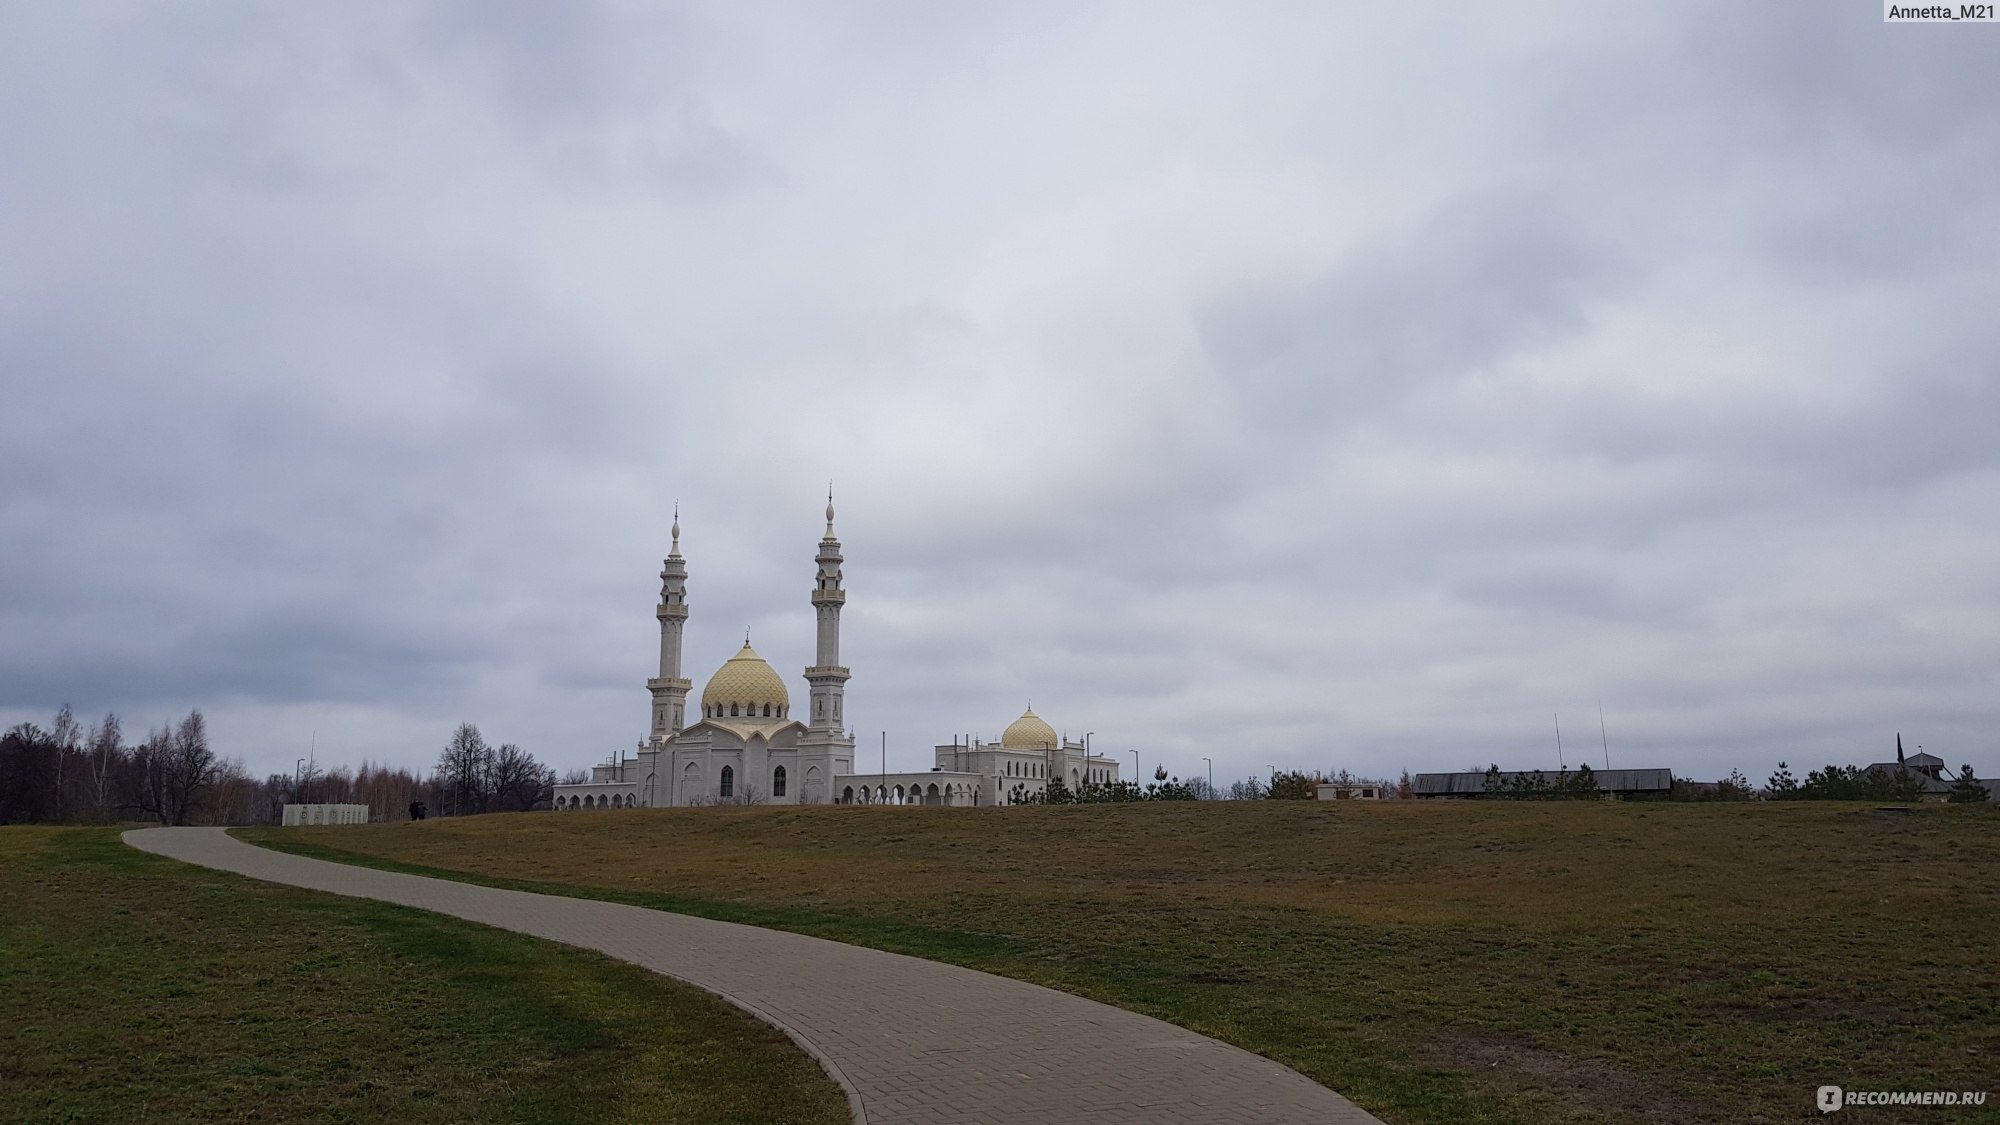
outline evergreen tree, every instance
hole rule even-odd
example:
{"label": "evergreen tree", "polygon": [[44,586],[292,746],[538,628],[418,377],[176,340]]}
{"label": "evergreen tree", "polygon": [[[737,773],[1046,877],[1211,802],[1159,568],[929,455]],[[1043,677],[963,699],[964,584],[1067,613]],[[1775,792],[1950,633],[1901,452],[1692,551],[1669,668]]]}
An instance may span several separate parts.
{"label": "evergreen tree", "polygon": [[1767,782],[1767,792],[1770,799],[1777,800],[1788,800],[1797,799],[1801,796],[1799,784],[1788,768],[1788,764],[1781,760],[1775,773],[1770,776]]}
{"label": "evergreen tree", "polygon": [[1952,785],[1947,800],[1952,803],[1975,803],[1990,800],[1989,788],[1977,780],[1969,763],[1961,766],[1958,777]]}
{"label": "evergreen tree", "polygon": [[1279,771],[1274,774],[1267,795],[1269,799],[1311,800],[1316,797],[1317,785],[1325,779],[1316,771],[1310,774],[1300,771]]}
{"label": "evergreen tree", "polygon": [[1742,774],[1740,770],[1732,769],[1728,777],[1717,785],[1716,800],[1749,800],[1755,797],[1754,787],[1747,777]]}
{"label": "evergreen tree", "polygon": [[1568,778],[1564,787],[1567,795],[1574,799],[1583,799],[1587,800],[1599,798],[1597,779],[1591,766],[1587,762],[1580,765],[1578,770]]}

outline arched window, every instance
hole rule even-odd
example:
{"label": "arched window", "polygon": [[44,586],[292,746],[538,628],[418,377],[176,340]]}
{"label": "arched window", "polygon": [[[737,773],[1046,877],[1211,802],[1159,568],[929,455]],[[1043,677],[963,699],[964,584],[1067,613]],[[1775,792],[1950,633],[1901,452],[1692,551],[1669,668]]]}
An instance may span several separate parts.
{"label": "arched window", "polygon": [[733,702],[730,706],[730,714],[732,717],[736,717],[740,715],[739,704]]}
{"label": "arched window", "polygon": [[628,793],[626,796],[626,808],[632,808],[637,807],[636,802],[636,794]]}
{"label": "arched window", "polygon": [[720,775],[720,797],[728,798],[733,796],[734,771],[732,766],[723,766]]}
{"label": "arched window", "polygon": [[817,715],[822,718],[825,716],[825,702],[823,698],[817,702]]}
{"label": "arched window", "polygon": [[587,810],[594,809],[595,805],[593,796],[586,796],[584,799],[584,808]]}
{"label": "arched window", "polygon": [[854,801],[854,790],[852,786],[848,786],[843,789],[841,804],[852,804]]}
{"label": "arched window", "polygon": [[770,703],[765,703],[763,710],[764,717],[771,717],[772,713],[772,709]]}
{"label": "arched window", "polygon": [[786,770],[782,765],[774,768],[772,784],[772,795],[776,797],[785,796],[787,791],[786,784]]}

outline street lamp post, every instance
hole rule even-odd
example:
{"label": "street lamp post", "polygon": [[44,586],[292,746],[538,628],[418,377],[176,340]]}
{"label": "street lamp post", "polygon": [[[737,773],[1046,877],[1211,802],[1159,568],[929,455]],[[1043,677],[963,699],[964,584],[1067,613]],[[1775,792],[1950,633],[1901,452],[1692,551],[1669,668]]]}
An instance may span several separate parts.
{"label": "street lamp post", "polygon": [[1091,783],[1091,762],[1092,754],[1090,746],[1091,738],[1094,732],[1086,731],[1085,736],[1085,754],[1083,764],[1082,783]]}
{"label": "street lamp post", "polygon": [[1133,755],[1135,760],[1133,784],[1137,785],[1139,783],[1140,763],[1139,751],[1135,749],[1130,751]]}
{"label": "street lamp post", "polygon": [[1275,786],[1275,778],[1276,768],[1274,765],[1266,764],[1271,773],[1271,779],[1267,789],[1267,796],[1271,787]]}
{"label": "street lamp post", "polygon": [[1204,756],[1202,759],[1206,764],[1207,768],[1208,790],[1209,797],[1212,799],[1214,795],[1212,759]]}
{"label": "street lamp post", "polygon": [[295,800],[299,803],[304,804],[304,788],[303,781],[306,758],[298,758],[295,770]]}

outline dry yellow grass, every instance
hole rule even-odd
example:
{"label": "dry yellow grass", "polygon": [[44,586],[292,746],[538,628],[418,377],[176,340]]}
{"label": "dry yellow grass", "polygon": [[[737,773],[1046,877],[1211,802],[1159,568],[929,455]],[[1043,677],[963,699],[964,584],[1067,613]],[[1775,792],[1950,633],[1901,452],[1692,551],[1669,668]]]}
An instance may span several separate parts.
{"label": "dry yellow grass", "polygon": [[[1392,1121],[1777,1120],[1810,1108],[1814,1086],[1974,1089],[2000,1082],[2000,823],[1989,809],[1928,808],[1900,816],[1861,806],[1251,802],[993,809],[759,808],[544,814],[259,834],[400,863],[579,888],[951,960],[1063,987],[1167,1018],[1283,1060],[1354,1096]],[[1959,1120],[1932,1108],[1911,1120]]]}

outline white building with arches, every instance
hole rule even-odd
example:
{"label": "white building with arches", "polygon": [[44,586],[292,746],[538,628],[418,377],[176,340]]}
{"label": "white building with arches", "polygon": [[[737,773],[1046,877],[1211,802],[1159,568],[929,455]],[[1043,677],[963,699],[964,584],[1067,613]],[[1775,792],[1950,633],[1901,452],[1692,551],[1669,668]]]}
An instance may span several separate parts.
{"label": "white building with arches", "polygon": [[1007,803],[1010,793],[1038,793],[1050,779],[1116,781],[1117,762],[1089,754],[1087,745],[1062,738],[1031,709],[1008,727],[997,745],[974,740],[938,746],[931,771],[863,774],[856,769],[854,740],[847,732],[843,690],[851,671],[839,662],[840,614],[845,602],[842,547],[834,532],[834,508],[829,497],[811,597],[818,623],[815,662],[803,671],[808,686],[806,715],[795,717],[784,681],[748,642],[710,677],[700,697],[698,717],[685,713],[692,682],[682,675],[682,634],[688,616],[685,561],[680,554],[678,513],[672,526],[672,545],[661,572],[662,588],[656,615],[661,631],[659,674],[647,681],[652,698],[651,732],[634,754],[595,766],[589,781],[555,786],[553,806],[560,811],[724,804],[931,804],[969,806]]}

